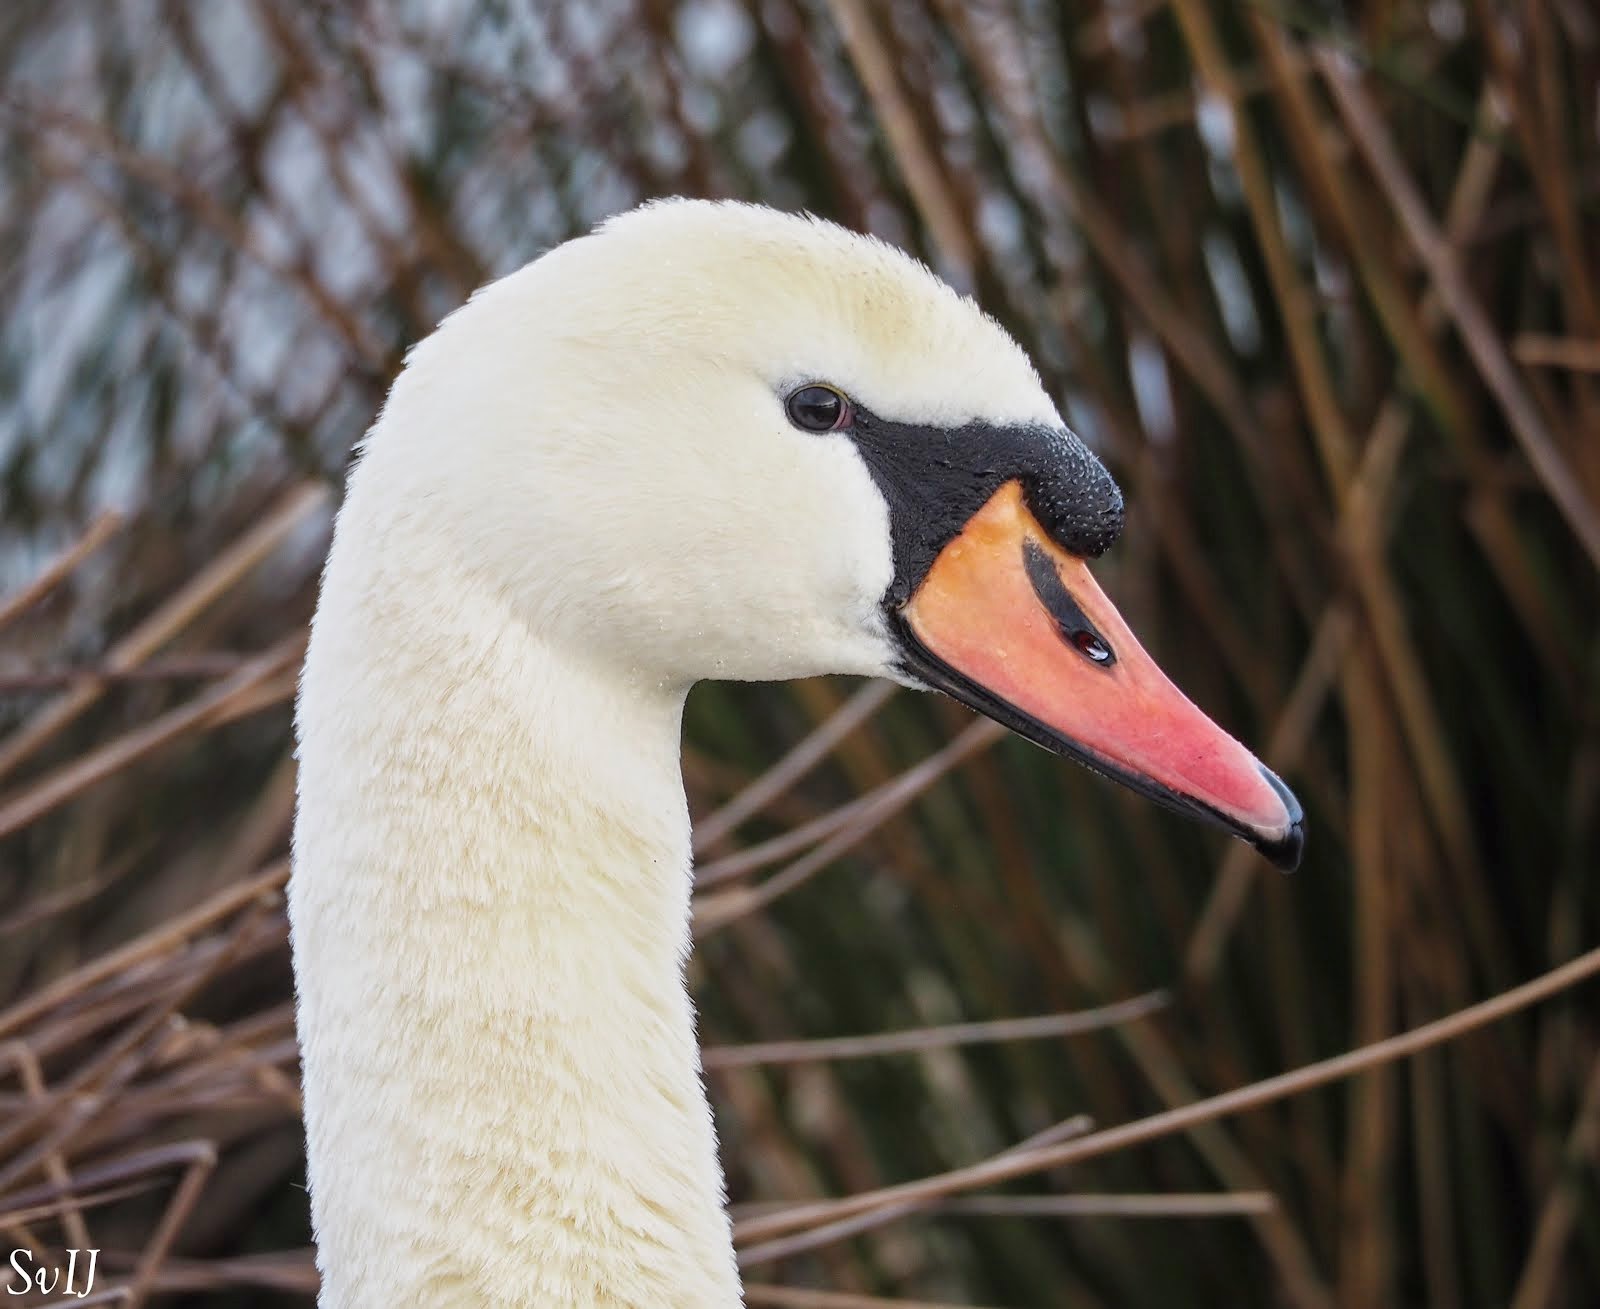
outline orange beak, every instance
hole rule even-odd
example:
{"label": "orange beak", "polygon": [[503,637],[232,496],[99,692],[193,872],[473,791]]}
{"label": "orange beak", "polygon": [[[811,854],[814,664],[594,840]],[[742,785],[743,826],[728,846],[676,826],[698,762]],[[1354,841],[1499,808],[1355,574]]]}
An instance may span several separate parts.
{"label": "orange beak", "polygon": [[1157,667],[1092,577],[1085,561],[1052,542],[1026,505],[1019,481],[1003,484],[937,557],[922,582],[897,615],[913,673],[1048,749],[1072,756],[1171,808],[1216,823],[1253,844],[1270,860],[1285,871],[1297,866],[1303,845],[1302,807],[1282,781],[1196,707]]}

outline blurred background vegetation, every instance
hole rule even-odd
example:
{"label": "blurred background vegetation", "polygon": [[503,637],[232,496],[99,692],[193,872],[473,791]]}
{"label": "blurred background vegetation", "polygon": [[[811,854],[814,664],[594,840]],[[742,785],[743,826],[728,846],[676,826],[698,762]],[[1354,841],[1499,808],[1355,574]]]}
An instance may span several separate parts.
{"label": "blurred background vegetation", "polygon": [[[1589,0],[984,0],[6,1],[0,28],[0,1229],[16,1248],[102,1247],[100,1287],[170,1304],[304,1305],[313,1294],[281,891],[291,809],[290,697],[345,463],[408,347],[477,285],[643,197],[682,192],[805,207],[908,247],[982,301],[1030,350],[1069,422],[1104,455],[1129,493],[1130,526],[1100,575],[1175,679],[1294,783],[1310,812],[1310,857],[1294,878],[936,700],[872,685],[704,686],[690,699],[686,767],[703,866],[695,984],[735,1215],[942,1172],[1016,1145],[1124,1122],[1382,1039],[1495,994],[1600,942],[1600,138],[1600,16]],[[1591,989],[1273,1106],[851,1230],[745,1246],[753,1305],[1585,1307],[1600,1302],[1600,1033]],[[905,1052],[761,1044],[1079,1011],[1160,991],[1136,1016],[1084,1034],[924,1031]]]}

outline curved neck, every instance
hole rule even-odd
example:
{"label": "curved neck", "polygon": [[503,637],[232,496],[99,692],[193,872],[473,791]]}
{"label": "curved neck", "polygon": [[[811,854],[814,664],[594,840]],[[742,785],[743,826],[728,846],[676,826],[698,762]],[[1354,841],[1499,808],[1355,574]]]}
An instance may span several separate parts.
{"label": "curved neck", "polygon": [[306,667],[299,711],[301,777],[290,900],[302,1046],[312,1206],[326,1306],[424,1304],[734,1306],[740,1298],[682,964],[688,949],[689,831],[679,772],[680,691],[638,686],[546,647],[469,578],[405,564],[403,543],[363,539],[347,505],[330,562]]}

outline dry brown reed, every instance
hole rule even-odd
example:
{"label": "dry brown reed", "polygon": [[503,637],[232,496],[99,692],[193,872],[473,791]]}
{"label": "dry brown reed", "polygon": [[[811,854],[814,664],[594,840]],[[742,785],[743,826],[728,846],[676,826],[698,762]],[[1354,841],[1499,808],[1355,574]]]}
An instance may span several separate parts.
{"label": "dry brown reed", "polygon": [[1028,347],[1067,418],[1106,455],[1129,495],[1130,527],[1103,571],[1123,608],[1192,695],[1294,780],[1311,813],[1311,858],[1292,880],[939,702],[880,686],[704,687],[690,701],[685,762],[700,861],[693,975],[752,1306],[917,1306],[1578,1308],[1600,1300],[1600,1027],[1594,1018],[1600,801],[1600,21],[1582,0],[1394,0],[1372,5],[1205,0],[611,0],[494,4],[124,1],[102,5],[9,4],[0,15],[0,488],[0,1242],[49,1262],[71,1247],[102,1249],[95,1304],[305,1304],[313,1294],[283,897],[293,793],[288,705],[345,460],[409,346],[482,280],[649,194],[730,195],[813,209],[910,247],[980,299]]}

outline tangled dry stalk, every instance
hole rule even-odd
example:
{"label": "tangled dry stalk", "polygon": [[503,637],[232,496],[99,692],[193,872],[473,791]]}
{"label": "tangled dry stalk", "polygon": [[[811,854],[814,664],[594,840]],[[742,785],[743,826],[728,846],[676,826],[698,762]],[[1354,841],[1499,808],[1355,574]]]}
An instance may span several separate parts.
{"label": "tangled dry stalk", "polygon": [[1593,1019],[1600,791],[1600,22],[1576,0],[1306,6],[1159,0],[1054,7],[1032,0],[555,0],[522,6],[129,0],[100,7],[15,5],[0,16],[0,230],[8,304],[0,356],[0,1230],[44,1264],[70,1248],[102,1249],[94,1303],[303,1304],[312,1293],[283,896],[294,780],[287,715],[344,460],[409,345],[482,280],[643,195],[691,192],[808,206],[916,249],[1003,319],[1128,490],[1132,518],[1108,585],[1189,691],[1296,782],[1314,823],[1310,863],[1291,883],[942,704],[880,686],[706,687],[690,701],[686,762],[698,856],[695,982],[751,1305],[1429,1306],[1577,1309],[1600,1288],[1600,1030]]}

